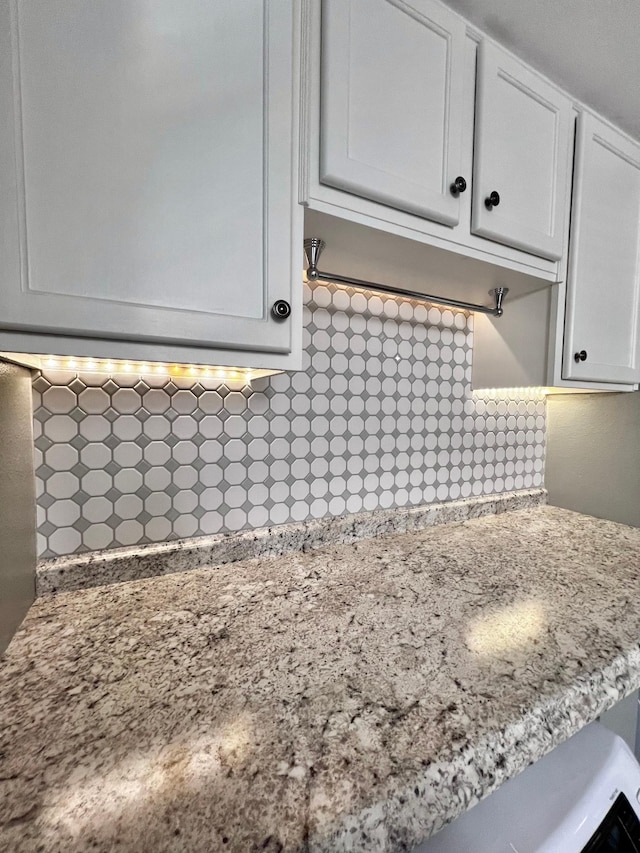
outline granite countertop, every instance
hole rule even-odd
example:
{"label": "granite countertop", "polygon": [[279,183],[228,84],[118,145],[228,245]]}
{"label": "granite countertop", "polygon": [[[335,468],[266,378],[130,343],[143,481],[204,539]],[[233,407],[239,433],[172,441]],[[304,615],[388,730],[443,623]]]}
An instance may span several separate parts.
{"label": "granite countertop", "polygon": [[640,530],[544,506],[422,530],[96,588],[38,599],[0,664],[0,849],[10,851],[310,851],[405,851],[640,685]]}

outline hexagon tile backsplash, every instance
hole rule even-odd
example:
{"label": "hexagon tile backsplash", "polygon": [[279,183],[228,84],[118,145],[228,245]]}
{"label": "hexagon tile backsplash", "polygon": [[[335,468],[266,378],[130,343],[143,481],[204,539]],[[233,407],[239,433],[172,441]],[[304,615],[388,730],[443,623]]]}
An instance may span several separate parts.
{"label": "hexagon tile backsplash", "polygon": [[305,286],[305,370],[256,381],[238,392],[214,381],[170,379],[166,376],[105,375],[47,371],[33,380],[39,556],[50,557],[124,545],[133,545],[367,510],[414,505],[543,485],[546,405],[541,393],[515,399],[475,398],[470,389],[473,317],[461,312],[324,285]]}

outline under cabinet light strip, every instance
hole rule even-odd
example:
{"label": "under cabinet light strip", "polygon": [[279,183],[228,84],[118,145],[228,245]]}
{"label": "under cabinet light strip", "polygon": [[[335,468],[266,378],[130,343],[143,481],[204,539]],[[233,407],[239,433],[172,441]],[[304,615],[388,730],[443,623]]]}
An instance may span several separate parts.
{"label": "under cabinet light strip", "polygon": [[413,300],[424,301],[449,307],[499,317],[504,314],[503,301],[510,289],[505,287],[492,288],[489,293],[494,299],[494,306],[486,306],[445,297],[441,297],[397,287],[359,279],[319,270],[317,264],[320,256],[326,245],[324,241],[318,238],[309,238],[304,240],[304,247],[308,265],[306,273],[309,281],[316,281],[321,280],[345,285],[356,288],[409,298]]}
{"label": "under cabinet light strip", "polygon": [[519,399],[541,399],[553,393],[554,389],[548,387],[536,386],[528,386],[524,387],[485,388],[472,390],[472,395],[474,399],[512,398]]}
{"label": "under cabinet light strip", "polygon": [[277,371],[258,369],[171,363],[161,363],[90,358],[52,356],[40,356],[40,366],[43,371],[54,370],[73,371],[79,373],[93,373],[113,375],[126,374],[145,376],[153,375],[191,379],[195,382],[201,379],[223,383],[246,384],[258,378],[272,375]]}

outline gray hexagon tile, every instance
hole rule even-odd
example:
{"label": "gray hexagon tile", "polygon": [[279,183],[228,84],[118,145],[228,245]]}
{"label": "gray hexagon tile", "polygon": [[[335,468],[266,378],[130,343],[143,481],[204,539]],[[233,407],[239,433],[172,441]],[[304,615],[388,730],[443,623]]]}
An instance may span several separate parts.
{"label": "gray hexagon tile", "polygon": [[403,507],[543,485],[546,407],[542,394],[499,399],[471,395],[472,317],[461,312],[319,284],[305,287],[305,370],[259,380],[239,391],[211,382],[143,376],[45,372],[34,379],[34,421],[37,476],[39,553],[44,558],[99,549],[148,543],[381,508]]}

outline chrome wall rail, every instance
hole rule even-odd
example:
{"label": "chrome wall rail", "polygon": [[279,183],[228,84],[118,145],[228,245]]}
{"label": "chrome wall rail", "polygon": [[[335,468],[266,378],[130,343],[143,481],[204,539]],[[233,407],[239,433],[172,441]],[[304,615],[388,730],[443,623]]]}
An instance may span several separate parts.
{"label": "chrome wall rail", "polygon": [[412,299],[469,311],[482,313],[501,318],[504,312],[503,301],[509,289],[505,287],[494,288],[488,292],[494,299],[494,306],[487,306],[449,298],[441,297],[345,276],[319,270],[318,263],[321,254],[326,245],[324,241],[318,238],[309,238],[304,240],[304,248],[308,264],[307,276],[310,281],[316,281],[321,280],[346,285],[352,287],[394,295],[402,296]]}

